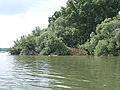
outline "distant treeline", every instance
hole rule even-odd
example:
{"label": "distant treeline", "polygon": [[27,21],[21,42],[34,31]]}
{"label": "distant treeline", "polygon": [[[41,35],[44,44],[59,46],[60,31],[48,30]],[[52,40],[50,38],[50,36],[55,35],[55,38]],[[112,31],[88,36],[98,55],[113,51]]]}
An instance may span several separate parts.
{"label": "distant treeline", "polygon": [[7,48],[0,48],[0,51],[7,51],[9,49]]}
{"label": "distant treeline", "polygon": [[[81,49],[86,51],[88,55],[120,55],[120,15],[119,17],[118,13],[120,10],[120,0],[68,0],[67,3],[66,7],[61,7],[61,9],[60,10],[55,12],[48,20],[49,24],[47,28],[41,30],[40,27],[36,27],[32,32],[32,33],[25,36],[23,36],[18,40],[14,41],[14,46],[9,49],[9,52],[13,55],[28,55],[32,54],[49,55],[53,54],[58,55],[69,55],[74,54],[70,52],[75,50],[80,51],[82,50],[77,50],[77,49]],[[72,48],[76,48],[74,50],[70,49]]]}

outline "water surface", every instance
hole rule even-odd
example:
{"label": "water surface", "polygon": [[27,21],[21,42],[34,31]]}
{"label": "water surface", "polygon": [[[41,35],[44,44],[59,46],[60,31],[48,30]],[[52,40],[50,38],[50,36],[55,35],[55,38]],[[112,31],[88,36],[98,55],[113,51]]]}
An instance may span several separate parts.
{"label": "water surface", "polygon": [[102,57],[84,56],[59,56],[55,57],[39,56],[11,56],[6,53],[0,53],[0,90],[120,90],[120,57]]}

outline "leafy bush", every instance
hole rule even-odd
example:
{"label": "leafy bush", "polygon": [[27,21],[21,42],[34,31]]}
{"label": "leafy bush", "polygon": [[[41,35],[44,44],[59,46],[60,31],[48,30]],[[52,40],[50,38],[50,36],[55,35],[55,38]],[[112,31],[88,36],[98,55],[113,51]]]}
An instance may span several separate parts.
{"label": "leafy bush", "polygon": [[43,48],[41,52],[40,53],[40,54],[47,55],[52,55],[50,54],[57,55],[70,55],[70,52],[66,45],[65,45],[61,39],[62,38],[58,38],[54,36],[52,36],[48,38],[45,43],[45,48]]}
{"label": "leafy bush", "polygon": [[117,56],[115,55],[120,55],[119,51],[120,53],[120,20],[118,18],[114,17],[114,19],[105,19],[102,23],[97,25],[96,30],[96,34],[92,33],[91,32],[90,38],[91,36],[90,40],[89,40],[84,44],[79,46],[79,48],[81,48],[87,51],[89,55],[99,55],[97,56],[104,55],[112,55]]}
{"label": "leafy bush", "polygon": [[96,47],[95,48],[95,52],[94,50],[95,54],[96,55],[98,56],[103,55],[108,55],[108,50],[107,45],[108,47],[108,41],[106,40],[99,40],[99,41]]}

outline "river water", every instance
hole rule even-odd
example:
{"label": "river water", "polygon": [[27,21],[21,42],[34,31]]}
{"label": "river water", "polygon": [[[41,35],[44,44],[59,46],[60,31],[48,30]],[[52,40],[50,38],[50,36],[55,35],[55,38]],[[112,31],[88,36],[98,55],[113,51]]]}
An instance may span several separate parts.
{"label": "river water", "polygon": [[12,56],[7,54],[9,53],[0,53],[0,90],[120,90],[120,57],[103,57],[83,56],[55,56],[57,57],[50,56],[52,57],[44,56]]}

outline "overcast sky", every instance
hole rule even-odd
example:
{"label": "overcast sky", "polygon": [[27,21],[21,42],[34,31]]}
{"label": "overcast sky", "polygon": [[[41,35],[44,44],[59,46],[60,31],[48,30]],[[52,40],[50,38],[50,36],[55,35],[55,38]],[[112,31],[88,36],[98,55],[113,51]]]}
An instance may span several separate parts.
{"label": "overcast sky", "polygon": [[17,39],[15,38],[18,38],[23,35],[26,35],[32,31],[36,26],[40,26],[41,30],[42,28],[46,28],[48,24],[48,17],[52,15],[55,11],[60,10],[60,7],[66,5],[67,0],[0,0],[0,48],[7,48],[12,46],[13,45],[13,41]]}

